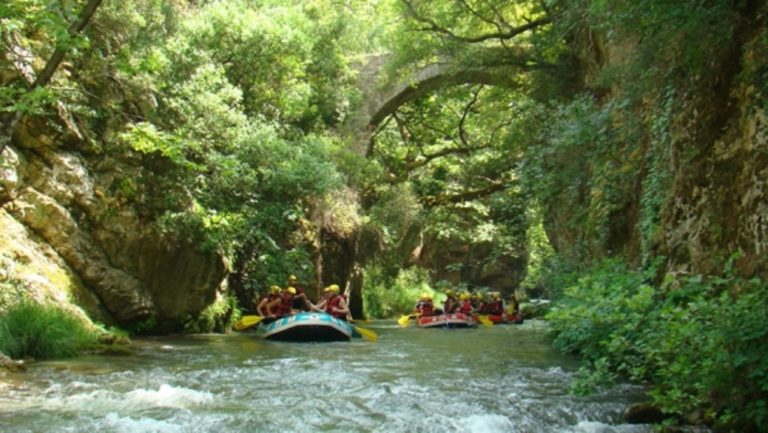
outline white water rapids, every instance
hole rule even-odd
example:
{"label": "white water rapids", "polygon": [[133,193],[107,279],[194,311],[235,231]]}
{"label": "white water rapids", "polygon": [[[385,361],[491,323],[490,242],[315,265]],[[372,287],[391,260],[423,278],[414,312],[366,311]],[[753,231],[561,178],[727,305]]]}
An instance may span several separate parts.
{"label": "white water rapids", "polygon": [[28,372],[0,379],[0,432],[155,432],[159,433],[210,432],[489,432],[652,433],[652,426],[623,424],[622,415],[628,404],[639,397],[639,389],[626,384],[590,397],[573,396],[567,391],[575,370],[574,360],[556,353],[550,346],[544,328],[532,320],[523,324],[464,330],[399,328],[390,321],[362,325],[381,334],[377,344],[357,339],[349,343],[302,344],[261,341],[253,334],[179,336],[135,340],[137,355],[120,357],[92,356],[66,361],[33,363]]}

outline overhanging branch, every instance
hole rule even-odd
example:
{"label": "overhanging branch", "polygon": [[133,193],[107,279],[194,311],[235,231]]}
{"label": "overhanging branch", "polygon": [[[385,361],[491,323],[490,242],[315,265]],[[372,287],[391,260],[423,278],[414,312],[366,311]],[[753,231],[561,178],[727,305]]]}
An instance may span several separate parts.
{"label": "overhanging branch", "polygon": [[519,26],[510,27],[505,31],[499,31],[487,33],[475,36],[466,36],[457,34],[451,30],[438,24],[435,20],[419,14],[412,2],[408,0],[401,0],[406,6],[410,14],[416,21],[426,25],[418,30],[436,33],[456,41],[466,43],[479,43],[494,39],[503,40],[507,40],[512,39],[521,34],[534,29],[543,25],[551,23],[551,19],[547,17],[536,19]]}
{"label": "overhanging branch", "polygon": [[425,198],[424,203],[429,206],[434,206],[452,204],[456,204],[481,198],[486,197],[503,190],[507,188],[508,184],[504,182],[496,182],[485,187],[476,189],[469,190],[459,193],[434,196]]}

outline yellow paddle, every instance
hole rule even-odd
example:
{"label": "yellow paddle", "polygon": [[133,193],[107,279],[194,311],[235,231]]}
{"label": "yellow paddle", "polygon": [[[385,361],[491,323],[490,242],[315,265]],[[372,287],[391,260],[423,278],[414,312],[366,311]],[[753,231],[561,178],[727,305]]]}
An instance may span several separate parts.
{"label": "yellow paddle", "polygon": [[364,328],[357,326],[352,325],[355,331],[359,333],[365,340],[373,342],[376,342],[378,338],[378,335],[373,331],[369,329]]}
{"label": "yellow paddle", "polygon": [[401,326],[406,327],[410,324],[410,320],[418,318],[421,315],[417,314],[414,314],[410,315],[404,315],[400,317],[397,321],[397,323]]}
{"label": "yellow paddle", "polygon": [[479,322],[483,325],[487,327],[492,327],[494,324],[489,318],[487,315],[478,315],[477,318]]}
{"label": "yellow paddle", "polygon": [[259,322],[263,320],[263,317],[255,315],[248,315],[242,317],[239,321],[234,324],[234,328],[238,331],[242,331],[247,329],[258,324]]}

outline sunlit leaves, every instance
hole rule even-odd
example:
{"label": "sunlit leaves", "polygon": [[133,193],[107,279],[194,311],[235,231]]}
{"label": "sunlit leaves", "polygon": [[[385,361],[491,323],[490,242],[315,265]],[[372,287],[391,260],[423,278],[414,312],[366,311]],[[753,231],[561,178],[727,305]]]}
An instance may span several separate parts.
{"label": "sunlit leaves", "polygon": [[[448,58],[460,64],[478,66],[492,62],[496,64],[503,63],[507,54],[515,56],[521,52],[518,48],[529,49],[532,42],[531,37],[548,25],[549,18],[539,2],[477,1],[441,1],[399,0],[398,5],[400,13],[404,18],[401,31],[393,35],[394,51],[398,56],[393,65],[405,71],[409,71],[409,65],[423,65],[434,61],[439,58]],[[494,56],[487,57],[488,52],[495,52]]]}

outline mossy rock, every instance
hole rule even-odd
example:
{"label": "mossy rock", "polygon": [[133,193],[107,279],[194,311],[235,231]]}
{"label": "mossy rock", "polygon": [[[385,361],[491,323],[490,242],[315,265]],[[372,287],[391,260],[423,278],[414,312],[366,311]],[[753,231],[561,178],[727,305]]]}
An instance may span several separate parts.
{"label": "mossy rock", "polygon": [[525,302],[521,303],[521,309],[526,319],[537,318],[542,318],[546,316],[550,309],[551,304],[549,300],[533,300],[529,302]]}

